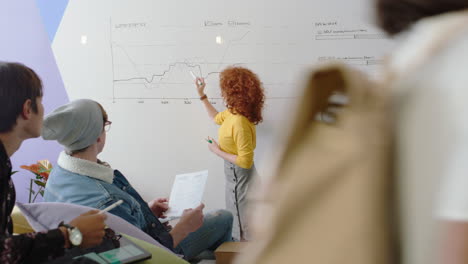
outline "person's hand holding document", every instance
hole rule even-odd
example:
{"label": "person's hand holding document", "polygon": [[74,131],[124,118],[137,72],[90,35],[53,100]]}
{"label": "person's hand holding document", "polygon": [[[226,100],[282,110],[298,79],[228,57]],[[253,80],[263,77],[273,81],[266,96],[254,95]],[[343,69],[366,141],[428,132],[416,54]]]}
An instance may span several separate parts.
{"label": "person's hand holding document", "polygon": [[175,247],[184,239],[191,233],[196,231],[203,225],[204,219],[203,212],[204,204],[200,204],[199,206],[193,209],[185,209],[182,214],[178,222],[173,229],[169,232],[173,239],[174,247]]}
{"label": "person's hand holding document", "polygon": [[158,219],[163,223],[175,219],[180,218],[183,214],[185,209],[196,209],[201,206],[202,199],[208,174],[207,170],[203,171],[177,175],[176,175],[169,200],[169,210],[165,212],[166,218],[162,218]]}

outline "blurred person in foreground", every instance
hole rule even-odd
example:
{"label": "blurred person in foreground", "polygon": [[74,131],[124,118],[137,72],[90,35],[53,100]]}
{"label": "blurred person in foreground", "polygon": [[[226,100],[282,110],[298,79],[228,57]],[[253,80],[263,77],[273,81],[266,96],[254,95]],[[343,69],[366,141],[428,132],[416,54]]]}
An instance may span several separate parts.
{"label": "blurred person in foreground", "polygon": [[468,97],[468,75],[465,71],[468,67],[468,0],[376,0],[377,18],[381,28],[398,40],[398,45],[391,55],[387,69],[390,79],[395,107],[397,173],[399,185],[401,218],[402,255],[404,263],[419,264],[440,263],[449,264],[468,263],[468,114],[468,105],[465,101]]}

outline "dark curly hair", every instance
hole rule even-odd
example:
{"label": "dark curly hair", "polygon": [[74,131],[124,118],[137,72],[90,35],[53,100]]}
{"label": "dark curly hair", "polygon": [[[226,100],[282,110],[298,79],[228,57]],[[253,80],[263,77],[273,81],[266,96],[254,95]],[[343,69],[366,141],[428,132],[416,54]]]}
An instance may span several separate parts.
{"label": "dark curly hair", "polygon": [[264,90],[258,76],[250,70],[242,67],[230,67],[221,72],[220,77],[220,84],[222,95],[226,103],[229,110],[234,114],[239,114],[244,116],[251,122],[255,124],[263,122],[262,111],[265,99]]}
{"label": "dark curly hair", "polygon": [[379,26],[383,29],[390,35],[394,35],[407,30],[417,21],[426,17],[438,15],[443,13],[461,10],[468,8],[468,1],[464,0],[376,0],[375,4],[377,12],[377,18]]}

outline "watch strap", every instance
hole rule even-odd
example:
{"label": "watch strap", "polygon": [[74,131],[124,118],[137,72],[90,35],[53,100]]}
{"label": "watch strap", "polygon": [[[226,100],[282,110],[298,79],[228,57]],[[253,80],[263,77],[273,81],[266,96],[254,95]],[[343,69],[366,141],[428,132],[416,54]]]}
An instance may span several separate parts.
{"label": "watch strap", "polygon": [[68,224],[64,223],[64,221],[62,221],[59,223],[59,227],[63,226],[64,227],[68,229],[73,229],[76,228]]}

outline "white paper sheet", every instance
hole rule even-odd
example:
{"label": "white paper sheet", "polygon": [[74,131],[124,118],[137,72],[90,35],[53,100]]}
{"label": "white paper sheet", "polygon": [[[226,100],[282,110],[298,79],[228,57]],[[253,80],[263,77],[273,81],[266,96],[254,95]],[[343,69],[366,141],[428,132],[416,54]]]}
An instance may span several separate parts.
{"label": "white paper sheet", "polygon": [[199,206],[202,200],[203,195],[208,175],[208,170],[203,171],[184,174],[176,175],[172,189],[169,201],[169,209],[165,215],[169,218],[175,218],[180,217],[185,209],[195,208]]}

